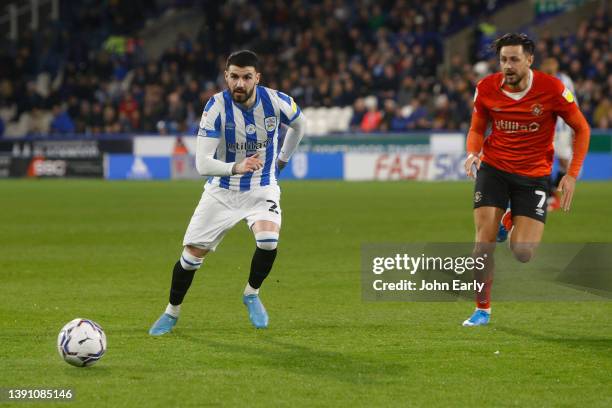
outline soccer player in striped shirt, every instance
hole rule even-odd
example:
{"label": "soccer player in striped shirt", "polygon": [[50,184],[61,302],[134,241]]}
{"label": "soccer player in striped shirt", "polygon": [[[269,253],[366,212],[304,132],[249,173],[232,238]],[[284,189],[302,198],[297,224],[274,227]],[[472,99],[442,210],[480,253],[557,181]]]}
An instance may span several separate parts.
{"label": "soccer player in striped shirt", "polygon": [[[259,289],[271,270],[276,256],[281,224],[280,189],[277,182],[277,174],[287,163],[299,144],[305,129],[305,117],[292,98],[282,92],[260,86],[259,60],[254,52],[243,50],[231,54],[226,63],[225,78],[228,89],[214,95],[204,107],[197,139],[196,166],[199,174],[209,177],[200,201],[187,228],[183,242],[184,248],[179,260],[174,266],[168,304],[165,311],[149,330],[150,335],[158,336],[170,332],[177,322],[181,306],[195,274],[202,264],[205,256],[216,249],[226,233],[241,220],[245,220],[254,237],[256,246],[242,300],[248,311],[250,322],[257,328],[267,328],[268,315],[259,297]],[[288,127],[283,145],[278,144],[281,124]]]}

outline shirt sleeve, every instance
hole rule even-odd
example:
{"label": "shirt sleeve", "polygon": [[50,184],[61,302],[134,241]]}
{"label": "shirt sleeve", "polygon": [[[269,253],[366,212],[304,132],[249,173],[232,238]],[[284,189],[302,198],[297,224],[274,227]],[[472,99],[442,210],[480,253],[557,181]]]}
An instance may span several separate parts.
{"label": "shirt sleeve", "polygon": [[574,130],[573,151],[571,162],[568,169],[568,175],[578,179],[578,177],[589,148],[590,138],[590,128],[586,120],[578,108],[576,106],[575,110],[572,110],[569,114],[562,116],[565,122]]}
{"label": "shirt sleeve", "polygon": [[472,119],[471,125],[467,136],[466,143],[466,151],[473,154],[477,155],[481,152],[484,141],[484,137],[487,127],[488,123],[485,117],[475,114],[473,114]]}
{"label": "shirt sleeve", "polygon": [[214,95],[207,103],[202,114],[198,132],[198,136],[205,137],[219,138],[221,129],[221,117],[220,108],[221,104],[217,101]]}
{"label": "shirt sleeve", "polygon": [[554,89],[554,94],[553,101],[554,111],[560,116],[564,118],[578,110],[574,94],[569,88],[565,86],[561,80],[555,78]]}
{"label": "shirt sleeve", "polygon": [[197,138],[196,157],[196,168],[199,174],[205,176],[230,176],[234,174],[232,172],[235,162],[228,163],[215,159],[214,156],[220,139],[208,137]]}
{"label": "shirt sleeve", "polygon": [[293,98],[282,92],[276,91],[277,95],[279,99],[279,103],[281,123],[289,125],[300,115],[301,111],[300,107],[294,102]]}
{"label": "shirt sleeve", "polygon": [[474,104],[471,125],[466,140],[466,152],[474,154],[480,154],[484,142],[484,138],[486,130],[490,117],[487,109],[483,102],[481,93],[482,87],[482,81],[477,84],[474,97]]}
{"label": "shirt sleeve", "polygon": [[489,117],[489,113],[488,110],[483,102],[482,94],[483,92],[483,85],[482,81],[477,84],[474,96],[473,115],[477,115],[484,119],[488,121]]}
{"label": "shirt sleeve", "polygon": [[278,157],[281,161],[288,162],[296,150],[305,132],[306,119],[303,114],[299,114],[297,118],[290,124],[282,147]]}

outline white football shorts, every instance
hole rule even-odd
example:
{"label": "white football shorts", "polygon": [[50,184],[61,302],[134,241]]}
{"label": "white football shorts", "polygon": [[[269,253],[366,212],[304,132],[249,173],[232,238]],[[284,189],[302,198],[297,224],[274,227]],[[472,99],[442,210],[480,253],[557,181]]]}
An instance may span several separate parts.
{"label": "white football shorts", "polygon": [[245,219],[249,228],[257,221],[272,221],[281,227],[280,189],[278,185],[271,185],[257,188],[247,191],[234,191],[207,184],[204,192],[187,228],[183,241],[183,245],[189,245],[208,250],[213,252],[222,240],[225,234],[241,220]]}

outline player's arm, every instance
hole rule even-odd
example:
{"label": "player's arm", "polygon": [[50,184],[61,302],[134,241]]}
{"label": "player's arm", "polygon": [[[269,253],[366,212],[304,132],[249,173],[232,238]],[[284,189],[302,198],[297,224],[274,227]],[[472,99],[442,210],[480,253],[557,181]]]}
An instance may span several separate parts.
{"label": "player's arm", "polygon": [[239,163],[233,162],[228,163],[215,159],[214,156],[219,143],[219,139],[211,137],[199,137],[197,138],[196,161],[196,168],[199,174],[203,176],[229,176],[237,174],[242,174],[259,170],[263,165],[258,153],[245,159]]}
{"label": "player's arm", "polygon": [[475,178],[476,176],[476,172],[480,167],[481,162],[480,157],[487,127],[489,118],[485,108],[478,96],[478,90],[477,88],[474,99],[474,106],[470,128],[466,140],[466,147],[467,157],[464,163],[464,168],[468,177]]}
{"label": "player's arm", "polygon": [[277,90],[276,94],[279,101],[280,114],[281,124],[288,126],[284,142],[278,157],[277,164],[280,171],[284,168],[296,150],[305,132],[306,119],[300,108],[291,97]]}
{"label": "player's arm", "polygon": [[262,161],[258,158],[258,154],[246,158],[239,163],[233,162],[228,163],[214,158],[215,153],[219,144],[219,140],[221,129],[221,121],[218,101],[216,104],[214,96],[207,104],[201,118],[197,139],[196,156],[196,168],[199,174],[203,176],[230,176],[236,174],[242,174],[259,170],[263,165]]}
{"label": "player's arm", "polygon": [[568,171],[559,184],[558,188],[562,195],[560,204],[563,211],[569,211],[575,189],[575,184],[588,150],[590,139],[590,127],[577,105],[573,93],[565,87],[561,81],[557,81],[556,88],[556,99],[555,101],[556,111],[572,129],[574,133],[573,146],[573,155],[570,163],[568,167]]}
{"label": "player's arm", "polygon": [[573,153],[571,161],[568,167],[568,172],[562,179],[559,184],[559,190],[562,194],[560,205],[564,211],[569,211],[574,193],[576,180],[580,172],[589,147],[590,139],[590,128],[588,123],[579,109],[574,102],[571,108],[560,113],[563,119],[574,131],[573,148]]}
{"label": "player's arm", "polygon": [[306,120],[304,115],[301,112],[289,125],[284,142],[278,157],[278,166],[281,171],[284,168],[296,150],[305,132]]}

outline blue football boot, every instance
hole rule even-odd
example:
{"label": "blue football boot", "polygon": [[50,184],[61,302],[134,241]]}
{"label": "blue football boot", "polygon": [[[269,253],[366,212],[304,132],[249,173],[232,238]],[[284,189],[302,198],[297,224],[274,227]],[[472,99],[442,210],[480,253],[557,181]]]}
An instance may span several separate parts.
{"label": "blue football boot", "polygon": [[153,336],[160,336],[165,334],[171,331],[176,324],[178,319],[164,312],[157,321],[153,325],[150,329],[149,334]]}
{"label": "blue football boot", "polygon": [[254,294],[249,295],[243,295],[243,302],[247,308],[249,314],[249,318],[254,327],[258,329],[267,328],[269,319],[266,311],[264,306],[260,300],[258,295]]}
{"label": "blue football boot", "polygon": [[476,309],[470,318],[464,321],[462,325],[465,327],[479,326],[488,324],[490,319],[490,313],[480,309]]}
{"label": "blue football boot", "polygon": [[497,235],[496,240],[498,243],[501,243],[506,241],[508,236],[508,232],[503,224],[500,223]]}

